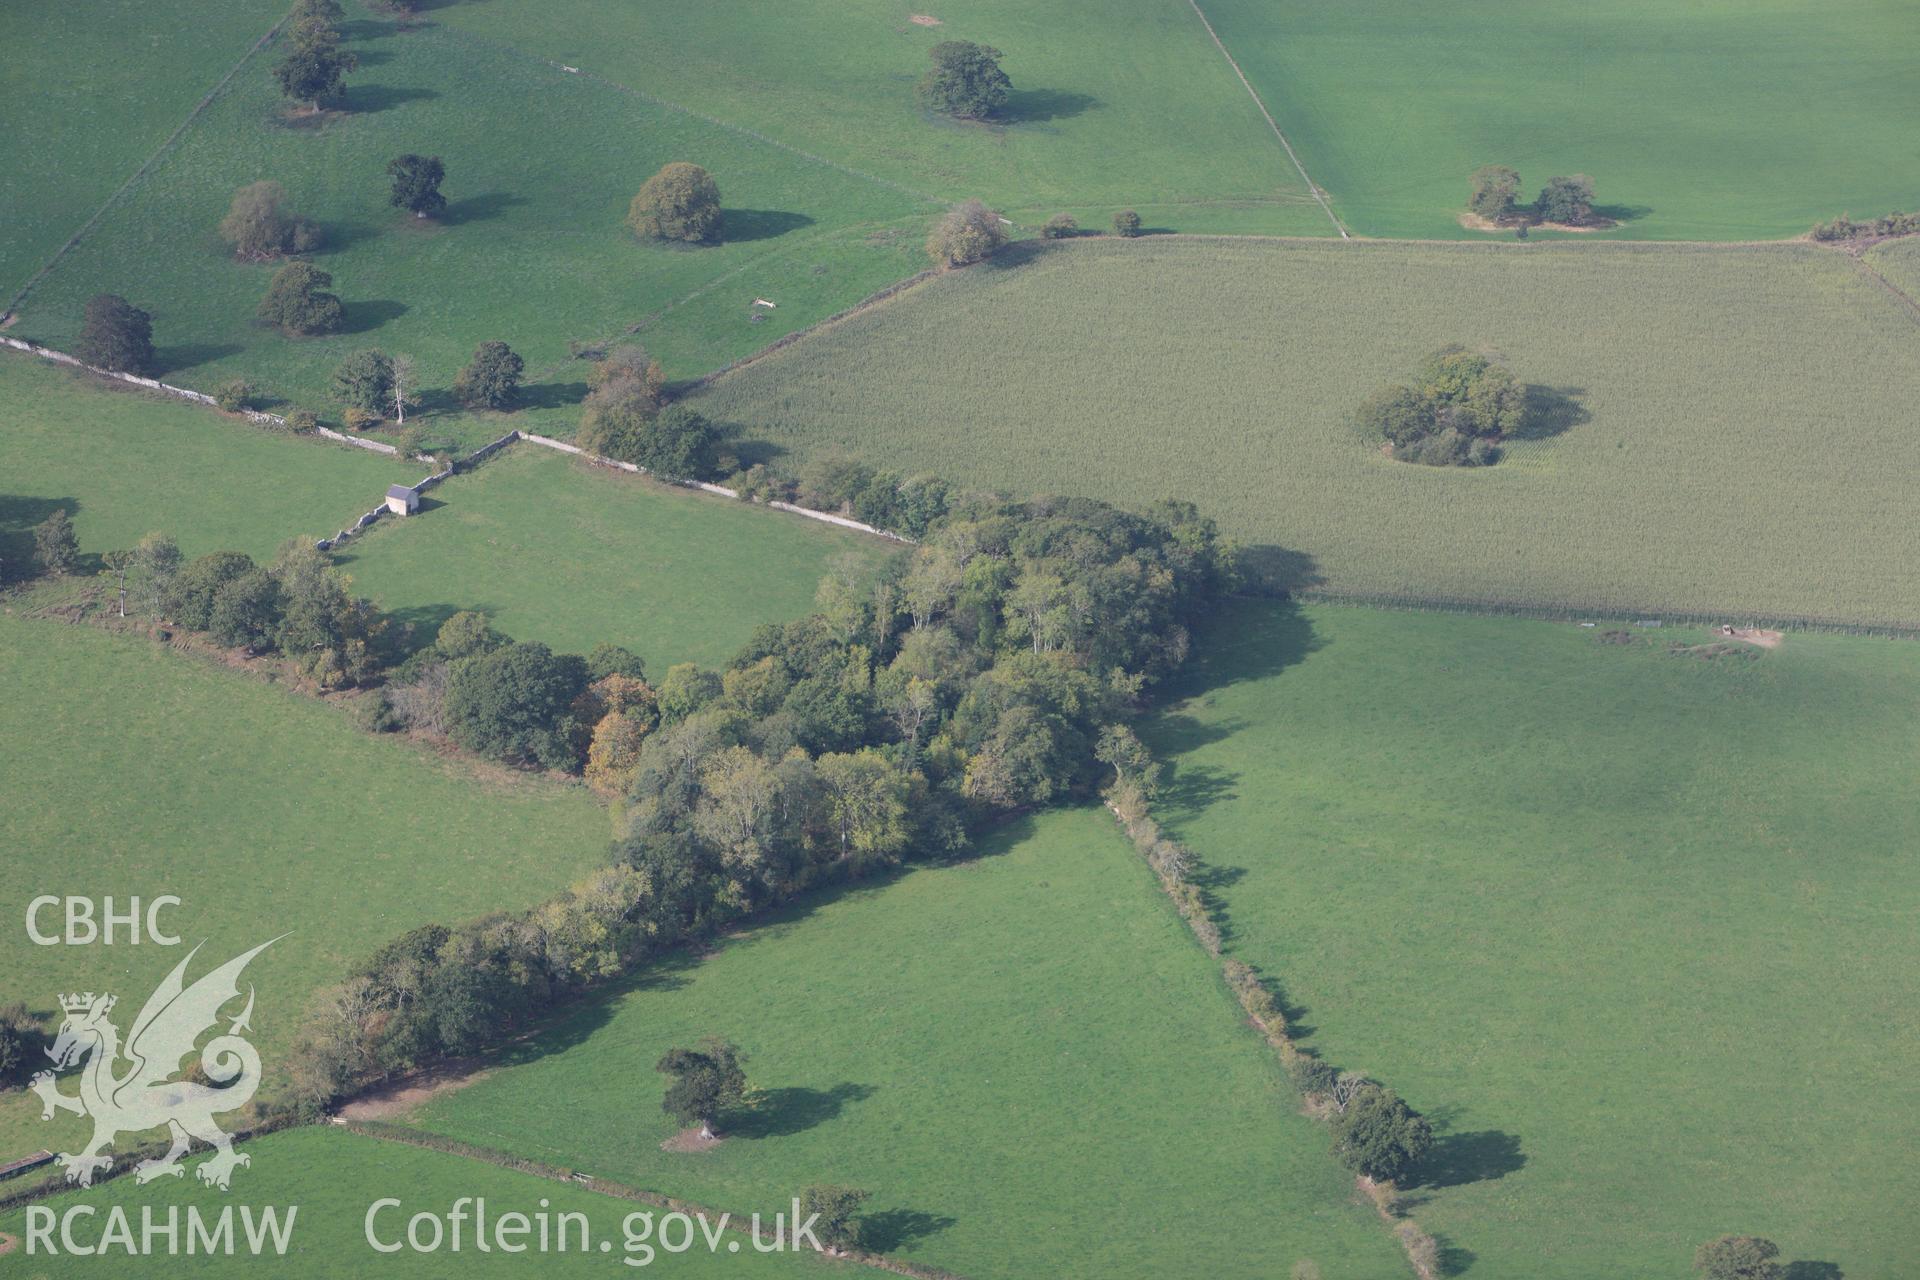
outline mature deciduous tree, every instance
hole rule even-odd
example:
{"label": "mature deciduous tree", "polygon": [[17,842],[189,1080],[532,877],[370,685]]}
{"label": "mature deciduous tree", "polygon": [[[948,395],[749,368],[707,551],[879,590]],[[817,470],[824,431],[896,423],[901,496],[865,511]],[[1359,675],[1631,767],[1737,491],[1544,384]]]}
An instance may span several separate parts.
{"label": "mature deciduous tree", "polygon": [[1535,214],[1540,220],[1570,226],[1585,226],[1593,219],[1594,182],[1588,175],[1577,175],[1551,177],[1535,201]]}
{"label": "mature deciduous tree", "polygon": [[439,157],[406,153],[390,161],[386,170],[391,179],[390,204],[413,213],[416,218],[425,218],[444,209],[448,201],[439,189],[445,177],[444,165]]}
{"label": "mature deciduous tree", "polygon": [[286,209],[287,193],[278,182],[262,180],[240,188],[235,192],[228,212],[219,224],[218,233],[233,249],[238,258],[253,261],[261,261],[288,254],[307,252],[319,247],[323,237],[317,224]]}
{"label": "mature deciduous tree", "polygon": [[1776,1260],[1780,1251],[1775,1243],[1761,1236],[1727,1235],[1702,1245],[1696,1253],[1694,1266],[1704,1280],[1783,1280],[1787,1270]]}
{"label": "mature deciduous tree", "polygon": [[35,558],[42,574],[54,577],[64,577],[76,572],[79,566],[79,552],[76,535],[70,519],[64,509],[56,508],[34,531]]}
{"label": "mature deciduous tree", "polygon": [[116,294],[101,294],[90,299],[84,309],[83,324],[77,345],[77,353],[82,360],[97,367],[126,373],[145,374],[154,366],[151,315]]}
{"label": "mature deciduous tree", "polygon": [[688,162],[669,162],[644,183],[630,204],[628,224],[640,237],[694,243],[716,239],[722,224],[721,198],[716,182],[706,169]]}
{"label": "mature deciduous tree", "polygon": [[829,1252],[837,1254],[859,1246],[862,1238],[862,1224],[858,1216],[859,1208],[871,1197],[868,1191],[836,1185],[816,1184],[805,1187],[800,1198],[800,1213],[817,1219],[815,1234]]}
{"label": "mature deciduous tree", "polygon": [[662,1100],[662,1109],[684,1125],[699,1124],[702,1138],[713,1139],[715,1121],[728,1109],[738,1105],[745,1095],[746,1081],[737,1046],[723,1039],[707,1036],[694,1048],[672,1048],[657,1062],[656,1070],[673,1078]]}
{"label": "mature deciduous tree", "polygon": [[350,353],[336,369],[333,378],[333,397],[345,407],[359,409],[376,416],[382,415],[388,407],[394,381],[394,361],[378,349],[364,349]]}
{"label": "mature deciduous tree", "polygon": [[453,394],[468,407],[504,410],[513,407],[517,400],[519,387],[524,371],[524,360],[502,341],[486,341],[477,346],[469,363],[454,380]]}
{"label": "mature deciduous tree", "polygon": [[1501,165],[1487,165],[1475,171],[1471,178],[1471,186],[1468,207],[1474,214],[1492,221],[1501,221],[1512,216],[1516,208],[1515,203],[1521,180],[1517,170]]}
{"label": "mature deciduous tree", "polygon": [[1432,1146],[1432,1130],[1428,1121],[1391,1091],[1375,1084],[1363,1085],[1333,1122],[1334,1152],[1348,1168],[1376,1181],[1396,1180],[1411,1170]]}
{"label": "mature deciduous tree", "polygon": [[1011,88],[1011,81],[999,64],[1001,51],[993,47],[967,41],[951,40],[935,44],[929,51],[932,66],[918,82],[917,93],[922,105],[929,110],[960,119],[982,119],[994,115],[1007,104]]}
{"label": "mature deciduous tree", "polygon": [[316,113],[324,100],[340,95],[345,90],[345,75],[357,68],[357,57],[340,49],[339,33],[326,18],[312,16],[294,21],[286,53],[274,69],[274,74],[285,96],[295,101],[308,103]]}
{"label": "mature deciduous tree", "polygon": [[303,261],[293,261],[280,268],[273,277],[256,313],[260,321],[274,326],[289,334],[304,336],[336,332],[344,322],[344,308],[338,296],[325,290],[333,281],[331,274]]}
{"label": "mature deciduous tree", "polygon": [[932,230],[927,245],[928,255],[941,267],[959,267],[985,260],[1005,243],[1005,231],[998,215],[976,198],[957,206],[942,217]]}

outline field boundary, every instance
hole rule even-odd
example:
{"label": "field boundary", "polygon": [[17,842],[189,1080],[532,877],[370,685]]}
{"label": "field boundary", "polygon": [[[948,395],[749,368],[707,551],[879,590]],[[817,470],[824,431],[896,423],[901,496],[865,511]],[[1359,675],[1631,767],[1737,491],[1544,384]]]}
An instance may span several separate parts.
{"label": "field boundary", "polygon": [[14,310],[107,213],[168,153],[183,134],[226,87],[238,72],[275,38],[288,18],[284,15],[231,66],[226,73],[194,106],[180,123],[146,159],[66,241],[50,260],[37,271],[0,309],[0,325],[4,325],[14,314]]}
{"label": "field boundary", "polygon": [[451,37],[489,46],[541,63],[557,71],[587,79],[611,89],[768,145],[852,177],[887,188],[927,204],[944,205],[950,202],[946,199],[852,167],[780,141],[753,129],[701,112],[627,84],[529,51],[518,46],[459,29],[442,27],[436,24],[437,29],[444,31]]}
{"label": "field boundary", "polygon": [[1315,200],[1322,208],[1343,240],[1352,239],[1348,231],[1333,211],[1323,191],[1314,183],[1288,140],[1263,101],[1222,41],[1196,0],[1187,1],[1214,43],[1254,102]]}
{"label": "field boundary", "polygon": [[[329,1122],[370,1140],[389,1141],[481,1162],[555,1182],[578,1186],[596,1194],[717,1221],[725,1213],[728,1232],[748,1236],[748,1228],[732,1214],[693,1202],[476,1145],[387,1122],[337,1119]],[[835,1253],[819,1250],[827,1256],[920,1280],[966,1280],[957,1273],[855,1249]]]}
{"label": "field boundary", "polygon": [[1621,605],[1588,606],[1577,602],[1529,604],[1467,598],[1405,596],[1342,591],[1318,587],[1298,589],[1278,589],[1271,594],[1304,602],[1405,612],[1425,612],[1518,618],[1571,624],[1611,622],[1623,625],[1686,626],[1712,627],[1733,621],[1746,626],[1891,639],[1920,639],[1920,627],[1894,623],[1863,623],[1806,615],[1751,614],[1732,610],[1717,613],[1658,609],[1638,609]]}
{"label": "field boundary", "polygon": [[737,359],[694,380],[688,390],[702,390],[722,377],[772,355],[817,332],[848,319],[903,293],[944,273],[939,268],[928,268],[884,288],[842,310],[786,335],[768,345]]}

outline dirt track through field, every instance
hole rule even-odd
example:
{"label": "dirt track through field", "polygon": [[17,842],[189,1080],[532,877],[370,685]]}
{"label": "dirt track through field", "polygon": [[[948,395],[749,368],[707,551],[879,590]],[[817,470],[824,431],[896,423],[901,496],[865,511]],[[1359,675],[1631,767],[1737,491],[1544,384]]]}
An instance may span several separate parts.
{"label": "dirt track through field", "polygon": [[1314,199],[1322,208],[1343,240],[1351,238],[1347,230],[1332,210],[1322,190],[1313,182],[1288,140],[1261,98],[1217,34],[1196,0],[1188,0],[1190,6],[1202,23],[1213,42],[1226,60],[1277,138]]}

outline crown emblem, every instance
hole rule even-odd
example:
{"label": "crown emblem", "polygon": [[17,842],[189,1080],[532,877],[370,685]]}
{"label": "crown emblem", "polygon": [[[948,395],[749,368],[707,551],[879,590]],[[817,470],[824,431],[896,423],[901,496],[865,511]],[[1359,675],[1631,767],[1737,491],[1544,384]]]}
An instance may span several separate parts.
{"label": "crown emblem", "polygon": [[[93,1007],[96,997],[95,993],[90,991],[83,994],[78,993],[61,995],[59,1001],[63,1010],[70,1014],[87,1012]],[[104,997],[99,1011],[102,1015],[111,1011],[118,998],[110,995]]]}

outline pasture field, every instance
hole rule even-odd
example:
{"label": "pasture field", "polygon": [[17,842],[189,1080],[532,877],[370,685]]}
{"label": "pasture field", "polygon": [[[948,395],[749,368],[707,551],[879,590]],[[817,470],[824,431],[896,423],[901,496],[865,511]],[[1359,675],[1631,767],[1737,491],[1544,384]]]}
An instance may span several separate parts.
{"label": "pasture field", "polygon": [[[190,945],[206,940],[193,975],[270,938],[287,934],[248,968],[259,993],[254,1025],[271,1073],[312,991],[408,928],[533,904],[600,862],[611,833],[606,815],[583,788],[437,759],[396,739],[366,734],[335,707],[170,651],[164,646],[87,627],[0,617],[0,773],[8,782],[0,829],[12,921],[0,937],[1,999],[51,1011],[57,992],[110,989],[120,995],[128,1018]],[[165,920],[186,947],[31,945],[18,913],[39,894],[154,897],[169,892],[184,900]],[[75,1150],[85,1122],[68,1115],[42,1125],[37,1100],[14,1092],[0,1106],[0,1150],[8,1158],[37,1149]]]}
{"label": "pasture field", "polygon": [[[666,966],[568,1020],[482,1080],[428,1103],[417,1123],[446,1135],[741,1212],[780,1204],[793,1185],[822,1180],[868,1188],[886,1250],[973,1277],[1157,1275],[1273,1276],[1312,1256],[1331,1278],[1397,1275],[1398,1248],[1326,1154],[1324,1132],[1301,1115],[1270,1051],[1243,1022],[1215,972],[1104,812],[1083,809],[1026,819],[984,842],[981,858],[800,905],[731,939],[701,962]],[[720,1033],[739,1042],[762,1105],[723,1122],[724,1143],[695,1155],[662,1151],[676,1127],[657,1107],[664,1080],[650,1069],[666,1047]]]}
{"label": "pasture field", "polygon": [[[416,356],[433,411],[449,409],[445,390],[480,340],[505,340],[527,360],[527,405],[518,420],[573,421],[586,367],[570,359],[569,341],[604,342],[637,325],[672,377],[690,375],[737,357],[920,269],[924,228],[938,206],[587,77],[568,74],[536,57],[431,24],[408,31],[355,9],[343,30],[362,67],[350,77],[344,111],[317,118],[290,114],[270,73],[279,51],[258,53],[151,171],[23,302],[15,332],[69,350],[89,296],[112,290],[150,309],[167,379],[199,388],[244,375],[275,398],[325,410],[331,372],[346,353],[369,346]],[[236,188],[265,177],[283,184],[292,207],[325,227],[329,245],[313,256],[346,304],[345,333],[295,340],[254,324],[254,311],[277,265],[236,262],[214,231]],[[665,161],[695,160],[713,171],[726,203],[725,244],[695,249],[641,243],[623,223],[635,189]],[[443,158],[449,207],[441,219],[421,223],[388,205],[387,161],[410,150]]]}
{"label": "pasture field", "polygon": [[1678,5],[1659,0],[1606,0],[1574,5],[1538,5],[1519,0],[1388,0],[1340,6],[1301,0],[1200,0],[1200,6],[1293,143],[1308,171],[1357,235],[1473,237],[1457,223],[1474,169],[1495,162],[1520,171],[1528,200],[1553,174],[1584,173],[1595,178],[1602,212],[1622,221],[1610,236],[1710,240],[1789,238],[1846,209],[1864,217],[1912,206],[1919,114],[1902,88],[1920,78],[1920,30],[1911,0],[1872,0],[1847,7],[1843,18],[1821,0],[1713,0]]}
{"label": "pasture field", "polygon": [[[126,1211],[137,1237],[142,1208],[151,1205],[159,1223],[176,1207],[181,1215],[181,1248],[185,1251],[187,1213],[193,1207],[210,1221],[231,1204],[235,1209],[235,1236],[243,1239],[238,1207],[298,1206],[285,1262],[269,1252],[263,1259],[242,1254],[147,1257],[139,1263],[139,1275],[247,1280],[283,1267],[281,1272],[320,1280],[366,1276],[443,1279],[449,1277],[521,1276],[603,1277],[625,1271],[624,1218],[647,1207],[463,1157],[316,1126],[272,1134],[243,1145],[254,1163],[237,1171],[228,1198],[208,1192],[188,1175],[139,1187],[130,1176],[85,1193],[72,1193],[41,1202],[58,1214],[79,1203],[95,1206],[97,1215],[75,1227],[82,1244],[99,1239],[110,1205]],[[452,1250],[450,1235],[439,1253],[377,1253],[366,1240],[365,1218],[374,1201],[392,1197],[403,1205],[382,1210],[375,1220],[376,1237],[385,1245],[404,1239],[407,1220],[415,1212],[444,1216],[460,1198],[485,1198],[489,1219],[520,1211],[536,1223],[536,1232],[523,1239],[529,1246],[537,1242],[537,1213],[554,1215],[549,1220],[558,1236],[558,1214],[585,1214],[593,1232],[588,1253],[577,1249],[578,1227],[571,1227],[567,1252],[509,1254],[475,1249],[471,1208],[458,1253]],[[640,1274],[706,1280],[711,1277],[815,1277],[816,1279],[860,1275],[864,1270],[816,1254],[757,1254],[743,1243],[739,1253],[710,1254],[697,1234],[695,1248],[678,1254],[656,1250]],[[108,1260],[16,1252],[9,1271],[39,1280],[93,1277],[123,1261],[124,1255],[109,1253]],[[23,1237],[27,1214],[23,1207],[0,1214],[0,1232]],[[611,1253],[599,1253],[597,1240],[612,1243]]]}
{"label": "pasture field", "polygon": [[621,643],[640,654],[656,677],[676,662],[695,661],[716,668],[732,658],[760,623],[799,617],[810,610],[820,579],[843,563],[859,574],[870,573],[898,544],[771,510],[662,484],[522,443],[428,492],[422,513],[404,521],[387,521],[334,557],[363,593],[397,617],[430,631],[457,609],[482,609],[505,634],[582,654],[601,642]]}
{"label": "pasture field", "polygon": [[1920,313],[1920,238],[1911,237],[1881,243],[1867,250],[1862,258],[1916,306],[1916,311]]}
{"label": "pasture field", "polygon": [[[1134,505],[1173,495],[1196,501],[1250,548],[1250,565],[1286,584],[1362,596],[1808,618],[1915,626],[1913,490],[1919,474],[1906,430],[1920,387],[1914,316],[1846,255],[1812,246],[1419,245],[1184,238],[1058,246],[932,280],[717,379],[695,403],[794,458],[835,449],[908,472],[925,470],[1014,491],[1086,493]],[[1492,469],[1428,468],[1391,461],[1351,426],[1351,412],[1374,388],[1407,378],[1423,354],[1452,341],[1495,350],[1540,393],[1539,427]]]}
{"label": "pasture field", "polygon": [[0,143],[0,310],[162,143],[199,100],[286,11],[277,0],[194,0],[194,21],[184,23],[177,8],[132,0],[104,0],[77,6],[54,0],[25,0],[0,8],[0,96],[14,107]]}
{"label": "pasture field", "polygon": [[[1282,986],[1311,1047],[1336,1066],[1370,1072],[1441,1122],[1438,1150],[1412,1188],[1422,1225],[1442,1236],[1476,1280],[1584,1280],[1608,1274],[1683,1280],[1698,1243],[1729,1232],[1765,1234],[1808,1276],[1891,1277],[1907,1270],[1913,1243],[1903,1212],[1920,1190],[1910,1153],[1920,1137],[1920,1007],[1911,978],[1920,962],[1920,895],[1910,869],[1920,830],[1913,794],[1920,646],[1909,641],[1792,633],[1771,653],[1675,627],[1629,633],[1522,620],[1249,602],[1224,612],[1197,647],[1200,658],[1147,740],[1173,763],[1158,814],[1207,864],[1232,951]],[[1846,1088],[1822,1083],[1842,1063]]]}
{"label": "pasture field", "polygon": [[341,445],[274,432],[195,404],[101,380],[24,354],[4,352],[0,362],[0,578],[18,578],[32,559],[32,528],[59,506],[72,518],[84,556],[131,546],[147,531],[172,533],[188,556],[233,549],[264,560],[291,537],[330,535],[378,503],[389,484],[418,481],[424,467]]}
{"label": "pasture field", "polygon": [[[1029,226],[1068,209],[1089,229],[1105,229],[1117,208],[1135,207],[1149,226],[1199,231],[1332,235],[1334,229],[1185,0],[1110,0],[1094,9],[1060,1],[972,0],[946,8],[894,0],[751,0],[723,5],[687,5],[668,0],[562,0],[531,8],[495,2],[440,8],[434,20],[539,53],[943,201],[981,197]],[[922,112],[913,93],[932,44],[957,38],[999,47],[1014,90],[1004,121],[951,122]]]}

